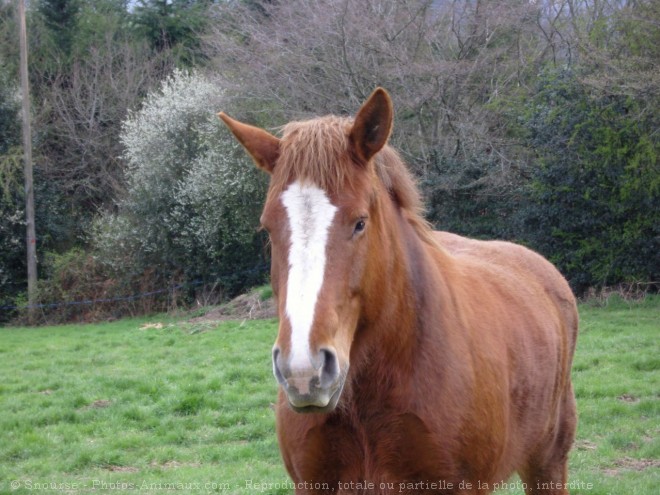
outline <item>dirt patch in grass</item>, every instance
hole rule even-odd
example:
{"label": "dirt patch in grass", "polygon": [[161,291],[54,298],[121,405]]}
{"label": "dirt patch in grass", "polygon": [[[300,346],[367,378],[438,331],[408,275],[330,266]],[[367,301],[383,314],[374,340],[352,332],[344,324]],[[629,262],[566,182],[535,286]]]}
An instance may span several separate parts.
{"label": "dirt patch in grass", "polygon": [[575,443],[575,447],[579,450],[584,450],[589,451],[598,449],[597,448],[597,444],[594,443],[589,440],[577,440]]}
{"label": "dirt patch in grass", "polygon": [[153,462],[150,465],[150,467],[155,468],[166,470],[173,469],[177,469],[183,467],[192,467],[194,468],[202,466],[198,463],[183,463],[178,461],[170,460],[172,461],[167,461],[163,463]]}
{"label": "dirt patch in grass", "polygon": [[139,472],[139,469],[135,467],[128,466],[110,465],[105,465],[104,469],[112,472],[131,473],[135,473]]}
{"label": "dirt patch in grass", "polygon": [[82,408],[83,409],[101,409],[109,407],[112,403],[112,401],[103,399],[99,400],[97,400],[90,404]]}
{"label": "dirt patch in grass", "polygon": [[660,459],[636,459],[628,457],[615,460],[615,467],[602,469],[604,473],[611,476],[617,476],[623,471],[643,471],[650,468],[660,468]]}
{"label": "dirt patch in grass", "polygon": [[139,330],[158,329],[162,329],[164,327],[163,323],[157,322],[159,323],[146,323],[139,327]]}
{"label": "dirt patch in grass", "polygon": [[273,298],[270,298],[264,300],[259,292],[252,292],[240,296],[227,303],[213,309],[204,315],[190,319],[189,323],[197,323],[227,321],[235,321],[267,319],[277,317],[277,312]]}

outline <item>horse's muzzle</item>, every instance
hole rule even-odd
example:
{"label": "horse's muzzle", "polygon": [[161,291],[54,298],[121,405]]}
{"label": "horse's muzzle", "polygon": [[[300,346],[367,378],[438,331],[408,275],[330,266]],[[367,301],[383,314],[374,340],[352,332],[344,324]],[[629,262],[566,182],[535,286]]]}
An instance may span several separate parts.
{"label": "horse's muzzle", "polygon": [[297,412],[313,412],[322,413],[331,412],[336,406],[342,391],[344,383],[344,376],[341,372],[338,359],[335,351],[328,348],[321,349],[311,361],[315,365],[302,369],[291,369],[282,355],[279,348],[275,347],[273,351],[273,371],[278,382],[282,387],[292,409]]}

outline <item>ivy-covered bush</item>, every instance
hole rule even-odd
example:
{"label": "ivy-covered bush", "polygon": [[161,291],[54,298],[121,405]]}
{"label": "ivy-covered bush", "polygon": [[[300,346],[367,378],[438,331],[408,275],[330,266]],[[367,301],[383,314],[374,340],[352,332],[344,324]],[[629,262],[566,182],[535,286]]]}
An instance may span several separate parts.
{"label": "ivy-covered bush", "polygon": [[520,189],[491,178],[498,173],[500,167],[496,161],[487,156],[460,159],[450,156],[441,156],[427,174],[421,185],[427,205],[426,216],[437,229],[448,231],[479,239],[518,239],[513,220],[522,197]]}
{"label": "ivy-covered bush", "polygon": [[121,135],[128,167],[127,176],[128,190],[116,213],[102,215],[95,224],[93,242],[100,258],[116,273],[133,278],[149,268],[163,282],[188,283],[193,289],[200,284],[215,284],[228,296],[263,280],[265,270],[263,258],[263,240],[257,230],[259,213],[266,186],[265,179],[248,159],[217,118],[216,113],[225,107],[222,91],[201,75],[176,72],[164,82],[159,91],[148,96],[141,110],[131,114],[124,123]]}
{"label": "ivy-covered bush", "polygon": [[531,100],[522,123],[529,129],[528,139],[537,152],[538,160],[532,171],[530,201],[521,212],[523,234],[531,245],[550,258],[562,270],[578,293],[590,287],[600,287],[622,283],[660,281],[660,142],[655,135],[659,125],[657,113],[640,119],[636,100],[629,97],[591,93],[570,70],[547,73],[541,78],[536,96]]}

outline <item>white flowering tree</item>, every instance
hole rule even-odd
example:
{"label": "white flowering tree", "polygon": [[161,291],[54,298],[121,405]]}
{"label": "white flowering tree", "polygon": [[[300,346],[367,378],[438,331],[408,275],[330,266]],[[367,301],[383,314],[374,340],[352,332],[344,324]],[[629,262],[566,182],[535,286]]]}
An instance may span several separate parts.
{"label": "white flowering tree", "polygon": [[199,74],[177,71],[164,82],[159,91],[148,96],[141,110],[130,114],[123,126],[121,137],[128,166],[127,176],[128,188],[127,197],[122,201],[117,215],[106,215],[97,222],[95,240],[101,257],[118,269],[122,266],[134,272],[148,270],[166,279],[203,280],[210,283],[218,282],[232,293],[254,282],[264,271],[252,270],[259,262],[262,251],[257,235],[260,201],[265,194],[265,181],[219,121],[216,115],[224,106],[223,91]]}

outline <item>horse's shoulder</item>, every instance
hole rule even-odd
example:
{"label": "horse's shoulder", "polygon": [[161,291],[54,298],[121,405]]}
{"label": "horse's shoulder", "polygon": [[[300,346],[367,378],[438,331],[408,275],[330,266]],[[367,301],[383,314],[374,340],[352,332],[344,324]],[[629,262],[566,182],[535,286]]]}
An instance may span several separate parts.
{"label": "horse's shoulder", "polygon": [[508,265],[512,263],[519,264],[519,262],[549,264],[546,260],[536,253],[525,247],[508,241],[492,240],[478,240],[443,231],[436,231],[434,234],[439,245],[449,252],[452,255],[458,257],[469,257],[493,264],[498,265]]}

